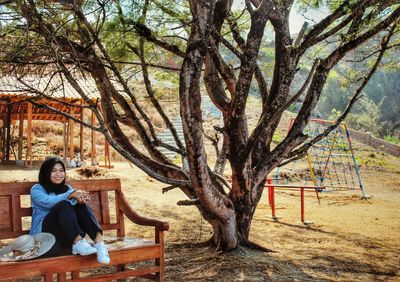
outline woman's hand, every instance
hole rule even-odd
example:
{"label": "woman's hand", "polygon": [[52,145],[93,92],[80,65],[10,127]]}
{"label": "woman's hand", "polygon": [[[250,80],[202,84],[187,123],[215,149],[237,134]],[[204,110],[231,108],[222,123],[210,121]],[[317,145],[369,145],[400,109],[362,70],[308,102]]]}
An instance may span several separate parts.
{"label": "woman's hand", "polygon": [[70,194],[69,198],[73,198],[76,199],[79,204],[84,204],[90,201],[90,196],[88,192],[81,190],[75,190],[74,192]]}

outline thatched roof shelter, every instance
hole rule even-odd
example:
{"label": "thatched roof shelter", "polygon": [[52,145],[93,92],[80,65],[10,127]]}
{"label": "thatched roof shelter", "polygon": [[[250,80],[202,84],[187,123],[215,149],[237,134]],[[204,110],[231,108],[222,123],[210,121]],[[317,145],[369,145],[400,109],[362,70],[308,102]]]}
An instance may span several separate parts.
{"label": "thatched roof shelter", "polygon": [[[28,75],[21,78],[7,75],[0,76],[0,127],[1,131],[0,138],[0,160],[10,160],[10,125],[15,122],[19,121],[19,133],[18,160],[22,160],[23,138],[25,133],[27,137],[27,149],[25,161],[25,165],[32,165],[32,120],[51,121],[58,121],[63,124],[64,146],[64,161],[71,160],[74,158],[74,121],[62,114],[65,113],[79,120],[83,120],[83,112],[87,103],[67,81],[59,76],[48,76]],[[83,91],[89,100],[96,103],[100,98],[93,79],[82,77],[78,82]],[[80,159],[83,160],[83,126],[80,124]],[[93,158],[96,154],[95,149],[95,134],[92,130],[92,147],[91,152],[92,164],[97,161]],[[92,124],[96,123],[95,117],[92,113]],[[106,152],[109,152],[108,143],[106,143]],[[27,121],[26,129],[24,129],[24,121]]]}

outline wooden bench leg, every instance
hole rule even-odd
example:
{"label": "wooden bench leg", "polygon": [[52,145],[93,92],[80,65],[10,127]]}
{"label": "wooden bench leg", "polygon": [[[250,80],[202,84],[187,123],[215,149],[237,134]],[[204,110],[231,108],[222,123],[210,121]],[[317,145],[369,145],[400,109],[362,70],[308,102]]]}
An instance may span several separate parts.
{"label": "wooden bench leg", "polygon": [[51,273],[46,273],[44,276],[44,282],[52,282],[53,280],[53,274]]}
{"label": "wooden bench leg", "polygon": [[[126,270],[126,265],[124,264],[119,264],[121,265],[116,265],[116,272],[122,272]],[[126,278],[122,278],[124,279],[117,279],[116,282],[122,282],[126,281]]]}
{"label": "wooden bench leg", "polygon": [[159,230],[160,229],[156,228],[155,233],[155,243],[159,243],[160,245],[160,258],[155,260],[155,265],[160,267],[160,270],[158,274],[157,275],[157,281],[164,281],[164,238],[164,232]]}
{"label": "wooden bench leg", "polygon": [[58,273],[58,282],[63,282],[67,281],[66,276],[66,272],[60,272],[62,273]]}
{"label": "wooden bench leg", "polygon": [[116,270],[117,272],[124,271],[126,267],[126,265],[125,264],[121,264],[116,266]]}
{"label": "wooden bench leg", "polygon": [[72,271],[71,273],[72,279],[79,279],[80,277],[80,271]]}

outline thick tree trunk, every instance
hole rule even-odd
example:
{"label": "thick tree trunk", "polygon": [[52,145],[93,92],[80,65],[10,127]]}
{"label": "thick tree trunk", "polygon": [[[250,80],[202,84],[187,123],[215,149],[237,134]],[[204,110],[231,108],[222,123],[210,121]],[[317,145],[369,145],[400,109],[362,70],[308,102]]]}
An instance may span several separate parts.
{"label": "thick tree trunk", "polygon": [[[232,203],[232,211],[227,215],[227,219],[223,221],[215,217],[207,219],[212,226],[214,232],[212,240],[215,245],[224,250],[228,250],[233,249],[239,246],[256,247],[260,249],[267,250],[254,244],[249,241],[250,230],[255,210],[261,197],[264,187],[264,182],[257,186],[254,186],[254,181],[250,161],[243,164],[237,162],[232,171],[232,188],[228,196]],[[210,209],[214,209],[216,207],[211,205]]]}
{"label": "thick tree trunk", "polygon": [[237,230],[236,225],[236,220],[234,216],[233,218],[229,219],[227,223],[216,221],[211,221],[210,224],[212,225],[213,229],[212,242],[216,245],[218,249],[226,250],[230,250],[235,249],[239,246],[239,242]]}
{"label": "thick tree trunk", "polygon": [[228,219],[226,223],[214,218],[212,220],[205,218],[211,225],[213,229],[212,243],[213,243],[219,248],[223,250],[229,250],[237,248],[239,246],[255,247],[260,249],[267,250],[250,242],[249,238],[251,225],[253,220],[255,210],[262,194],[263,189],[263,185],[261,185],[257,188],[249,189],[249,187],[241,190],[250,192],[246,193],[242,193],[240,196],[236,195],[232,200],[235,211]]}
{"label": "thick tree trunk", "polygon": [[182,66],[180,74],[180,85],[179,90],[180,98],[181,114],[187,152],[189,167],[189,175],[191,186],[201,205],[200,210],[205,218],[210,222],[214,229],[214,242],[219,245],[224,249],[235,249],[238,245],[237,228],[235,210],[231,200],[213,182],[207,162],[207,157],[204,146],[202,124],[200,82],[202,65],[207,51],[207,40],[209,39],[210,25],[213,15],[214,1],[199,1],[194,0],[190,1],[192,13],[195,19],[188,43],[188,46]]}

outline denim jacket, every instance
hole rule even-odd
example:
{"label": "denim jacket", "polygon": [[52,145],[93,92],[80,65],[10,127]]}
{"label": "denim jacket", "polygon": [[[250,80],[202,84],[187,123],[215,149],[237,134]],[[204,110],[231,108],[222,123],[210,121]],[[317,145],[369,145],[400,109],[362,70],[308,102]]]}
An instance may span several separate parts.
{"label": "denim jacket", "polygon": [[65,200],[70,202],[72,206],[77,204],[76,199],[68,199],[69,195],[75,191],[72,187],[68,185],[68,190],[64,193],[56,195],[54,192],[48,194],[43,186],[38,183],[31,187],[30,194],[32,210],[32,222],[31,229],[29,233],[31,235],[39,233],[42,231],[42,223],[44,219],[53,207],[58,203]]}

